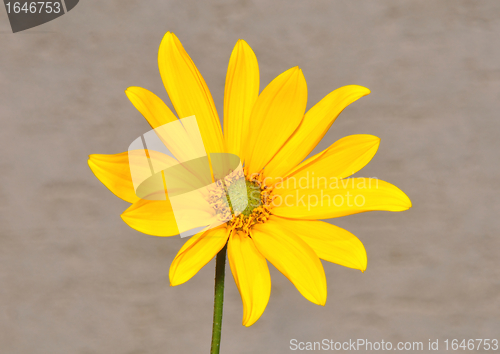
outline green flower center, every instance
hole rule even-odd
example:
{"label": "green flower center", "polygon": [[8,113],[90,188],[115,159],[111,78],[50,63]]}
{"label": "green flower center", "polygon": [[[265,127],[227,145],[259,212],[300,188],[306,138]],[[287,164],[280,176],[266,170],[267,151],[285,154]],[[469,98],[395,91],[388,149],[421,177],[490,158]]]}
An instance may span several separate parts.
{"label": "green flower center", "polygon": [[[238,212],[246,216],[250,216],[254,209],[262,205],[261,196],[261,189],[259,185],[255,182],[249,181],[244,178],[240,178],[240,179],[231,184],[227,189],[227,193],[228,197],[227,199],[228,205],[231,210],[233,215]],[[243,183],[245,183],[245,188],[243,188]]]}
{"label": "green flower center", "polygon": [[250,229],[253,225],[263,223],[267,221],[270,215],[271,204],[273,199],[272,191],[266,187],[262,188],[261,179],[247,180],[242,173],[234,179],[219,180],[215,182],[215,187],[210,190],[209,202],[216,213],[220,221],[227,222],[227,226],[233,230],[241,231],[248,234]]}

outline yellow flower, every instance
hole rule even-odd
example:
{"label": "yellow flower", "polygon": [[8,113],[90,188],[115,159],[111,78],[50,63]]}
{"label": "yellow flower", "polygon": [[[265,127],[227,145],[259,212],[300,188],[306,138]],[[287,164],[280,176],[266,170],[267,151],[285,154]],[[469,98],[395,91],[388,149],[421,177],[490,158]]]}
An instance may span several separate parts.
{"label": "yellow flower", "polygon": [[[333,91],[306,112],[307,88],[302,71],[296,66],[276,77],[259,95],[259,70],[255,54],[245,41],[239,39],[230,57],[224,93],[224,135],[210,91],[200,73],[176,36],[169,32],[164,36],[159,49],[159,69],[167,92],[179,118],[196,115],[205,148],[209,153],[226,152],[238,155],[243,163],[250,203],[245,211],[221,226],[195,235],[188,239],[173,261],[169,273],[171,285],[179,285],[189,280],[227,244],[230,267],[243,301],[243,325],[250,326],[262,315],[269,300],[271,283],[267,260],[291,281],[303,296],[315,304],[324,305],[327,297],[326,277],[320,259],[364,271],[367,264],[366,252],[361,242],[351,233],[341,228],[319,220],[374,210],[402,211],[412,207],[409,198],[394,185],[376,179],[347,178],[365,166],[375,154],[379,145],[379,138],[369,135],[352,135],[339,140],[323,151],[303,161],[320,141],[342,110],[357,99],[370,93],[369,89],[355,85],[345,86]],[[179,234],[169,201],[139,199],[135,194],[128,163],[127,152],[114,155],[90,155],[89,164],[96,177],[117,196],[132,204],[121,216],[130,227],[144,233],[158,236],[173,236]],[[160,98],[144,88],[131,87],[126,90],[127,96],[153,128],[175,121],[176,117]]]}

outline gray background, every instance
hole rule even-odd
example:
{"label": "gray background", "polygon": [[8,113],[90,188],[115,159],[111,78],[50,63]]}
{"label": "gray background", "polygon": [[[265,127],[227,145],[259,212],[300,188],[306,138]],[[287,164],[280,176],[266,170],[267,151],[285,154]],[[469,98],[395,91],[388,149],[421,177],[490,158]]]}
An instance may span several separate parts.
{"label": "gray background", "polygon": [[324,309],[305,300],[285,277],[272,268],[272,295],[266,312],[252,328],[241,326],[242,304],[231,274],[227,282],[223,330],[222,353],[289,353],[289,339],[311,341],[329,338],[338,341],[361,338],[377,341],[418,341],[500,337],[499,203],[500,53],[500,1],[372,1],[191,1],[85,0],[65,16],[27,31],[12,35],[5,10],[0,10],[0,314],[0,353],[72,353],[207,353],[211,337],[214,261],[187,283],[174,288],[168,285],[168,267],[184,239],[145,236],[127,227],[118,216],[129,205],[114,196],[94,177],[87,165],[87,154],[124,152],[131,141],[150,128],[122,92],[131,85],[146,87],[167,100],[157,67],[157,49],[165,31],[175,31],[208,83],[221,116],[223,89],[229,55],[238,37],[247,40],[258,56],[261,73],[261,89],[277,75],[296,64],[303,69],[309,88],[309,107],[335,88],[348,84],[365,85],[373,92],[344,111],[320,145],[321,149],[347,134],[370,133],[382,138],[378,154],[359,175],[374,176],[392,182],[408,193],[415,207],[404,213],[372,212],[333,220],[358,236],[367,248],[369,264],[365,273],[324,262],[330,296]]}

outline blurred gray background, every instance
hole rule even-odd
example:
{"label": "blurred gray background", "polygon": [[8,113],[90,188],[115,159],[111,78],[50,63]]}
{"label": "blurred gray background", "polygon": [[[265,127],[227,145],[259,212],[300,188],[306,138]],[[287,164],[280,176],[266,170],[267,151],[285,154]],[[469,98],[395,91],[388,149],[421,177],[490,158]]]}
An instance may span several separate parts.
{"label": "blurred gray background", "polygon": [[402,188],[414,202],[412,210],[401,213],[373,212],[332,220],[357,235],[367,248],[369,263],[365,273],[324,262],[329,294],[324,309],[305,300],[285,277],[272,267],[272,295],[263,317],[251,328],[241,326],[242,304],[232,276],[228,273],[223,328],[222,353],[290,353],[290,340],[313,341],[325,338],[341,341],[362,338],[374,341],[418,341],[500,337],[499,202],[500,100],[500,0],[330,1],[193,1],[83,0],[68,14],[41,26],[12,35],[5,10],[0,11],[0,354],[178,353],[208,353],[211,339],[214,261],[183,286],[169,287],[167,269],[184,240],[178,237],[160,238],[140,234],[126,226],[119,216],[129,205],[112,194],[94,177],[87,165],[88,153],[119,153],[150,127],[123,93],[128,86],[146,87],[167,100],[157,66],[157,49],[166,30],[176,33],[208,83],[221,116],[227,60],[238,38],[246,39],[258,56],[261,73],[261,89],[283,70],[300,65],[308,82],[309,107],[335,88],[351,83],[369,87],[373,92],[344,110],[319,147],[323,149],[346,134],[369,133],[382,138],[378,154],[359,175],[382,178]]}

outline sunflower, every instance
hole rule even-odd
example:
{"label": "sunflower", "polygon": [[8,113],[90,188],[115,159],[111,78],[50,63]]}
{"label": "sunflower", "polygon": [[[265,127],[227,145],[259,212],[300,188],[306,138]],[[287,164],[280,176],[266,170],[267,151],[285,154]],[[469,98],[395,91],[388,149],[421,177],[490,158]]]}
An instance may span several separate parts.
{"label": "sunflower", "polygon": [[[226,249],[231,270],[243,302],[243,325],[249,326],[255,323],[264,312],[271,293],[271,283],[268,261],[288,278],[305,298],[318,305],[324,305],[327,297],[326,278],[321,260],[364,271],[367,265],[366,253],[363,245],[356,236],[341,228],[320,220],[375,210],[402,211],[412,207],[409,198],[397,187],[381,180],[365,178],[348,178],[366,165],[377,151],[380,139],[371,135],[351,135],[339,140],[323,151],[306,159],[345,107],[371,92],[366,88],[352,84],[334,90],[306,112],[307,86],[301,69],[294,67],[277,76],[259,93],[259,70],[256,56],[246,41],[238,40],[230,57],[224,91],[224,133],[210,92],[202,76],[176,36],[168,31],[161,42],[158,58],[161,76],[169,97],[179,118],[195,115],[207,153],[230,153],[238,156],[244,164],[243,172],[249,203],[240,214],[230,214],[230,220],[215,228],[198,233],[187,240],[172,262],[169,273],[170,283],[174,286],[186,282],[222,250],[225,263]],[[132,204],[121,216],[129,226],[143,233],[158,236],[173,236],[179,234],[169,200],[148,200],[137,197],[131,178],[128,152],[114,155],[90,155],[89,165],[97,178],[117,196]],[[125,93],[154,129],[178,119],[173,112],[153,92],[137,87],[129,87]],[[231,213],[230,205],[223,205],[216,213]]]}

